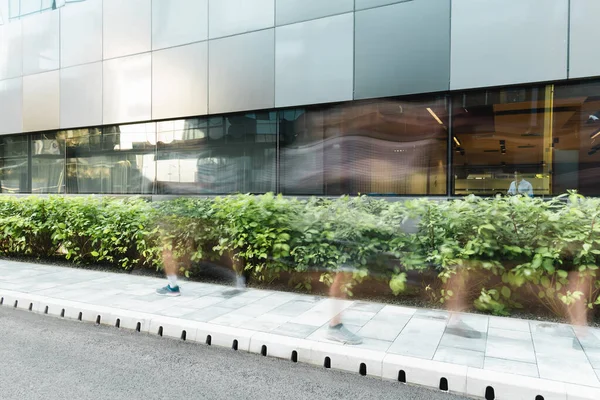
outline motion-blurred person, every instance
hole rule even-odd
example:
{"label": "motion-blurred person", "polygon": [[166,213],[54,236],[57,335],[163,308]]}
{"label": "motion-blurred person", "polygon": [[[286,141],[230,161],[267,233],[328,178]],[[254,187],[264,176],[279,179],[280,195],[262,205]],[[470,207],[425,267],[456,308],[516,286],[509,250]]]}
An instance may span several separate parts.
{"label": "motion-blurred person", "polygon": [[166,286],[156,290],[156,293],[160,295],[173,297],[182,295],[179,287],[177,278],[178,266],[177,262],[173,255],[172,251],[165,247],[162,253],[164,268],[168,282]]}
{"label": "motion-blurred person", "polygon": [[446,281],[444,287],[445,292],[451,291],[452,294],[446,302],[447,310],[452,313],[450,319],[446,328],[446,332],[453,335],[473,339],[481,338],[482,334],[465,323],[462,319],[460,313],[466,311],[469,307],[466,296],[468,292],[465,287],[469,277],[469,271],[467,267],[461,264],[456,266],[454,272]]}
{"label": "motion-blurred person", "polygon": [[348,297],[344,287],[352,280],[352,272],[346,269],[341,269],[336,274],[329,291],[329,295],[333,300],[333,314],[335,315],[330,321],[326,336],[327,339],[334,341],[352,345],[357,345],[362,343],[362,338],[352,332],[344,326],[342,319],[341,304],[334,299],[344,300]]}

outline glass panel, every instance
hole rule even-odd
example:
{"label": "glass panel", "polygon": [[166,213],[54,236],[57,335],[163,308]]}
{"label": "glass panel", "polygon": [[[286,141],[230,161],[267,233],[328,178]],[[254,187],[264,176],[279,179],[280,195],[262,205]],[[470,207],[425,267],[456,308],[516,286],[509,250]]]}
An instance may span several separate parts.
{"label": "glass panel", "polygon": [[0,177],[1,193],[28,193],[28,136],[20,135],[22,136],[8,137],[0,138]]}
{"label": "glass panel", "polygon": [[280,167],[282,192],[286,194],[316,194],[329,195],[352,194],[389,195],[440,195],[446,193],[446,161],[448,114],[445,97],[414,97],[410,99],[362,102],[328,107],[287,110],[280,113],[280,134],[281,152]]}
{"label": "glass panel", "polygon": [[588,196],[600,196],[600,190],[600,118],[600,81],[587,81],[579,84],[560,85],[556,86],[553,112],[554,132],[552,143],[553,149],[553,175],[553,192],[558,195],[570,189],[576,189],[582,194]]}
{"label": "glass panel", "polygon": [[64,173],[65,169],[65,147],[64,136],[54,133],[48,133],[32,135],[31,151],[32,157],[32,193],[36,194],[53,193],[64,193],[65,179]]}
{"label": "glass panel", "polygon": [[547,195],[552,193],[552,183],[550,177],[552,161],[552,85],[473,92],[456,95],[453,102],[453,117],[455,194],[460,195],[474,194],[479,195],[514,194],[518,192],[529,195]]}
{"label": "glass panel", "polygon": [[238,193],[262,193],[275,191],[276,135],[276,112],[258,112],[230,116],[225,118],[217,117],[158,122],[158,150],[157,187],[158,193],[169,194],[213,194]]}
{"label": "glass panel", "polygon": [[155,156],[156,132],[154,123],[123,125],[106,127],[102,129],[96,128],[60,131],[66,137],[67,149],[67,193],[73,193],[86,194],[90,193],[111,194],[151,194],[155,177]]}

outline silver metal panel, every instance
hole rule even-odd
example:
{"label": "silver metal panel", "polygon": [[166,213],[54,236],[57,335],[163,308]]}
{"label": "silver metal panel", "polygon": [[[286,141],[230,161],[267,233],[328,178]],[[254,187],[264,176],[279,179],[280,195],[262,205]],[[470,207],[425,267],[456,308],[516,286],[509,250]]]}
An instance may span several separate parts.
{"label": "silver metal panel", "polygon": [[21,77],[0,81],[0,133],[6,134],[9,133],[18,133],[22,131],[22,104],[23,82]]}
{"label": "silver metal panel", "polygon": [[569,67],[569,78],[587,77],[600,75],[600,57],[594,49],[597,44],[598,30],[596,25],[597,21],[597,16],[600,12],[600,2],[596,0],[571,0],[570,48]]}
{"label": "silver metal panel", "polygon": [[271,29],[212,41],[209,42],[209,113],[216,113],[267,108],[274,107],[274,29]]}
{"label": "silver metal panel", "polygon": [[23,131],[37,131],[50,130],[59,128],[59,70],[37,74],[23,77]]}
{"label": "silver metal panel", "polygon": [[563,79],[567,77],[568,0],[453,0],[452,6],[451,59],[451,89],[457,89]]}
{"label": "silver metal panel", "polygon": [[354,12],[280,27],[276,28],[276,107],[296,105],[322,103],[347,100],[351,100],[353,92],[353,53],[354,31]]}
{"label": "silver metal panel", "polygon": [[[417,1],[419,0],[355,0],[355,9],[358,10],[382,6],[403,2]],[[431,0],[425,0],[430,1]]]}
{"label": "silver metal panel", "polygon": [[151,119],[151,53],[144,54],[104,61],[103,67],[103,124],[108,124],[147,120]]}
{"label": "silver metal panel", "polygon": [[276,24],[279,25],[287,24],[319,18],[353,11],[354,5],[354,0],[329,0],[325,1],[321,0],[276,0]]}
{"label": "silver metal panel", "polygon": [[153,52],[152,69],[152,119],[162,119],[185,116],[202,115],[208,113],[208,41]]}
{"label": "silver metal panel", "polygon": [[22,20],[23,48],[23,74],[26,75],[58,69],[59,65],[60,42],[59,41],[59,22],[60,20],[58,11],[49,11],[39,14],[32,15]]}
{"label": "silver metal panel", "polygon": [[60,128],[67,128],[89,126],[96,126],[102,124],[102,62],[88,64],[62,69],[60,76]]}
{"label": "silver metal panel", "polygon": [[103,58],[107,59],[151,51],[151,26],[152,22],[151,11],[151,0],[103,0]]}
{"label": "silver metal panel", "polygon": [[21,21],[14,21],[0,26],[0,80],[22,76],[22,48]]}
{"label": "silver metal panel", "polygon": [[159,49],[206,40],[208,37],[208,0],[152,0],[152,49]]}
{"label": "silver metal panel", "polygon": [[87,0],[80,3],[72,4],[67,7],[60,8],[61,18],[60,37],[61,61],[61,67],[65,67],[98,61],[102,60],[102,0]]}
{"label": "silver metal panel", "polygon": [[436,0],[434,6],[430,0],[415,0],[384,7],[380,7],[356,12],[355,55],[355,98],[366,98],[439,91],[448,89],[450,73],[449,69],[450,45],[449,31],[450,27],[450,0]]}
{"label": "silver metal panel", "polygon": [[213,0],[209,2],[209,38],[216,38],[268,28],[274,26],[275,12],[275,0]]}

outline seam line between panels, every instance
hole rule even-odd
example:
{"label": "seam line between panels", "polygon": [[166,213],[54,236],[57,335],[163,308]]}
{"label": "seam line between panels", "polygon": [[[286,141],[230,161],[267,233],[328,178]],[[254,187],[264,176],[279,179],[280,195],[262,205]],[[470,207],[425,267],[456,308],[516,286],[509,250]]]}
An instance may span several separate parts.
{"label": "seam line between panels", "polygon": [[[352,89],[352,99],[355,100],[356,98],[356,11],[353,11],[353,45],[352,50],[353,54],[352,63],[353,76]],[[356,0],[353,1],[354,9],[356,8]]]}
{"label": "seam line between panels", "polygon": [[[292,22],[280,24],[277,24],[276,27],[283,27],[297,24],[307,22],[319,20],[327,18],[335,17],[351,13],[354,13],[354,10],[348,10],[350,11],[339,12],[326,15],[318,17],[312,18],[303,19]],[[373,7],[376,8],[383,7],[385,6],[380,6],[378,7]],[[322,0],[325,1],[330,1],[328,0]],[[363,10],[358,10],[361,11]]]}
{"label": "seam line between panels", "polygon": [[571,6],[572,1],[568,0],[567,21],[567,47],[566,62],[567,60],[566,67],[566,78],[570,80],[570,66],[571,34]]}

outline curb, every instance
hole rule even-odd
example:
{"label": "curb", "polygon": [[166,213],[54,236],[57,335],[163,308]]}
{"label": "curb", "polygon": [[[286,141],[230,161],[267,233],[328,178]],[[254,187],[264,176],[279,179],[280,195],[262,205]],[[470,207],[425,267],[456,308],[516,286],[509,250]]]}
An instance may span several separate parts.
{"label": "curb", "polygon": [[52,298],[28,293],[0,290],[0,305],[47,315],[120,328],[241,351],[355,373],[365,376],[411,384],[444,391],[451,393],[490,400],[600,400],[600,388],[571,384],[524,376],[491,371],[459,365],[392,354],[384,352],[308,340],[177,318]]}

